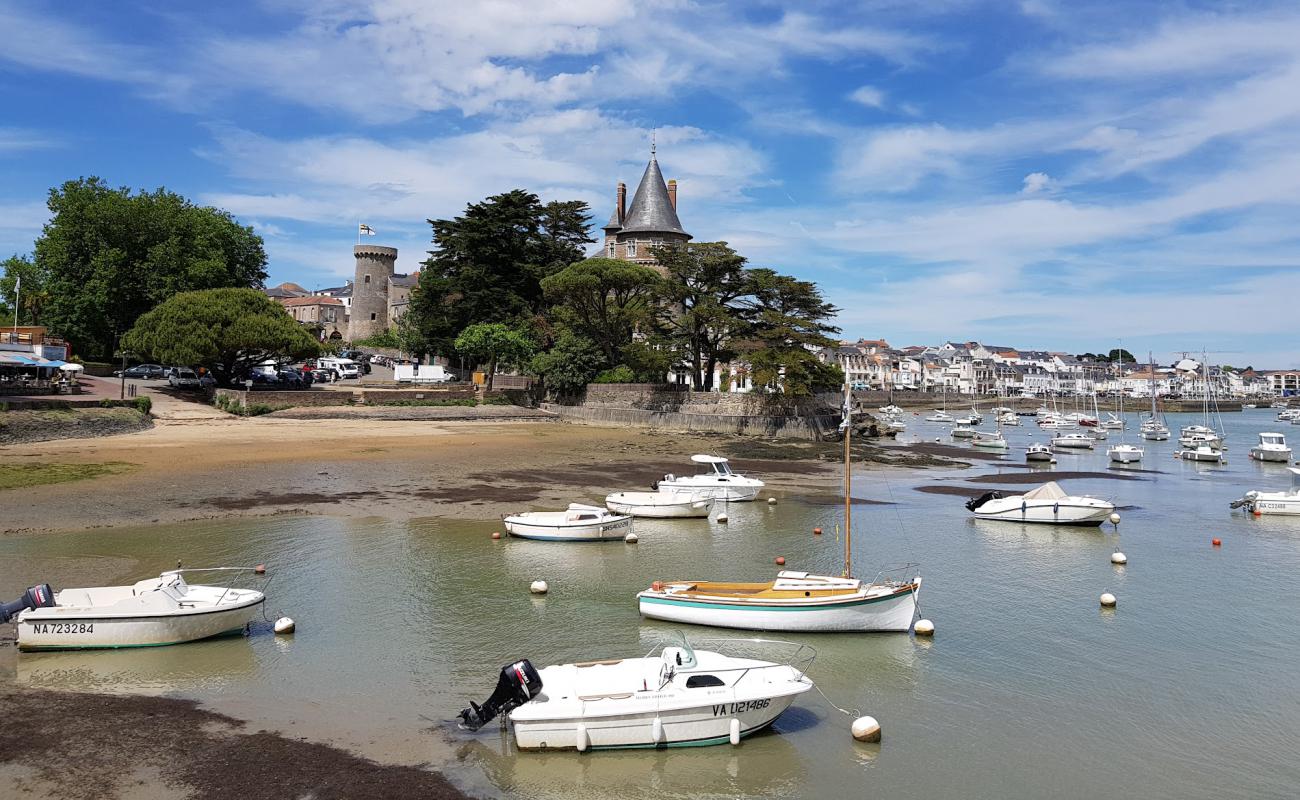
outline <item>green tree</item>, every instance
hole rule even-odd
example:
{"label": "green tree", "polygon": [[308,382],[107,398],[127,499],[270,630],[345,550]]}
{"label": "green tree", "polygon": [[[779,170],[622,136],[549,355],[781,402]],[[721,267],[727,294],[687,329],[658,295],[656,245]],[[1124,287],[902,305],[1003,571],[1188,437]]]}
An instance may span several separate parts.
{"label": "green tree", "polygon": [[745,311],[737,302],[751,290],[745,268],[745,260],[724,242],[676,244],[653,248],[659,263],[668,273],[661,296],[670,313],[666,314],[667,340],[671,349],[692,368],[693,389],[707,391],[713,389],[713,375],[717,364],[730,360],[735,354],[732,344],[735,336],[746,328]]}
{"label": "green tree", "polygon": [[559,334],[550,350],[535,356],[531,363],[531,370],[542,377],[548,389],[562,395],[576,394],[598,374],[606,362],[601,350],[595,343],[571,331],[565,330]]}
{"label": "green tree", "polygon": [[3,276],[0,276],[0,297],[8,301],[1,323],[13,323],[13,304],[16,295],[21,307],[18,316],[18,325],[42,325],[43,311],[49,300],[48,277],[33,260],[26,256],[15,255],[3,261]]}
{"label": "green tree", "polygon": [[816,284],[779,274],[770,269],[757,268],[746,271],[748,293],[742,302],[746,324],[738,350],[741,357],[750,363],[755,385],[792,395],[806,395],[819,390],[836,388],[843,377],[839,369],[830,370],[815,356],[815,350],[835,344],[829,335],[840,330],[826,323],[838,310],[824,300]]}
{"label": "green tree", "polygon": [[130,328],[142,314],[179,292],[222,287],[260,288],[266,276],[266,257],[261,239],[249,227],[240,225],[226,212],[193,204],[181,196],[163,189],[133,194],[129,188],[111,189],[97,177],[69,181],[50,192],[47,204],[52,216],[35,244],[35,265],[46,276],[45,287],[49,294],[42,317],[51,328],[100,357],[113,353],[116,337]]}
{"label": "green tree", "polygon": [[458,332],[475,323],[496,322],[519,323],[544,311],[542,280],[583,257],[583,246],[593,241],[587,233],[590,220],[585,202],[573,201],[541,203],[536,195],[518,189],[467,206],[465,213],[451,220],[430,220],[435,248],[423,265],[418,290],[412,293],[410,311],[432,349],[449,353]]}
{"label": "green tree", "polygon": [[1123,363],[1136,363],[1136,358],[1128,350],[1117,348],[1111,350],[1105,357],[1107,361]]}
{"label": "green tree", "polygon": [[623,347],[632,339],[633,332],[639,329],[644,331],[654,327],[661,281],[659,274],[647,267],[623,260],[604,258],[591,258],[570,265],[542,281],[544,296],[556,321],[597,344],[601,349],[608,364],[617,364]]}
{"label": "green tree", "polygon": [[266,360],[293,361],[318,356],[322,346],[278,304],[256,290],[228,288],[181,292],[140,317],[123,339],[123,347],[159,362],[207,368],[221,385],[229,385],[245,379],[252,367]]}
{"label": "green tree", "polygon": [[477,359],[487,365],[487,390],[492,390],[494,376],[498,366],[524,363],[534,354],[535,346],[531,338],[522,332],[502,323],[476,323],[465,328],[455,340],[454,345],[457,352]]}

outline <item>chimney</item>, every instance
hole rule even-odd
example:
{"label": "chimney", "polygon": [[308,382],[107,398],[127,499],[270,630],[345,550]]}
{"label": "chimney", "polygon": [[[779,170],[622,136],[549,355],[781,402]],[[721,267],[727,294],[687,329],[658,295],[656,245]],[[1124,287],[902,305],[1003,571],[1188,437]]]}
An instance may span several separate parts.
{"label": "chimney", "polygon": [[624,222],[626,213],[626,186],[624,182],[619,182],[617,188],[617,203],[618,221],[621,226]]}
{"label": "chimney", "polygon": [[677,183],[675,179],[669,179],[667,186],[668,194],[671,205],[675,212],[677,208]]}

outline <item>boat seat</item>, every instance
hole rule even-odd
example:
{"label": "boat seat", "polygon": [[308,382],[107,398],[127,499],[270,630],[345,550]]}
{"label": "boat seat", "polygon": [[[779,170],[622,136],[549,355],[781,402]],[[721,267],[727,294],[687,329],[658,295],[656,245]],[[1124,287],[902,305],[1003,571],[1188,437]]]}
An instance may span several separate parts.
{"label": "boat seat", "polygon": [[93,606],[89,593],[81,589],[66,589],[57,593],[58,597],[57,605],[61,607],[89,607]]}

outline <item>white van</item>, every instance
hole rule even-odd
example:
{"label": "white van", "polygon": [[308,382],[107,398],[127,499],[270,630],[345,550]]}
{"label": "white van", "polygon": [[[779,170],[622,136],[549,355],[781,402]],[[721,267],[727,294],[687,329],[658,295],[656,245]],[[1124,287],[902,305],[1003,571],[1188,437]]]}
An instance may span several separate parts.
{"label": "white van", "polygon": [[396,364],[394,368],[394,381],[401,383],[405,382],[416,383],[443,383],[455,381],[455,377],[440,365]]}
{"label": "white van", "polygon": [[332,372],[335,379],[355,379],[360,377],[360,366],[357,362],[350,359],[338,358],[322,358],[317,360],[316,370],[322,372]]}

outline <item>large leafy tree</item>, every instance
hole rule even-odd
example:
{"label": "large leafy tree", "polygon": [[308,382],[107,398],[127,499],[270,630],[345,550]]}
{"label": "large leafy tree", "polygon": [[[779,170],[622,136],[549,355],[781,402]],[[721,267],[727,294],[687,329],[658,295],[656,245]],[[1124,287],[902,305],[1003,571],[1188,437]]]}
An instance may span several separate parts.
{"label": "large leafy tree", "polygon": [[662,299],[666,307],[667,343],[692,369],[693,389],[707,391],[712,390],[714,370],[719,363],[728,361],[736,354],[732,346],[738,334],[742,335],[747,323],[746,310],[739,302],[750,290],[744,259],[724,242],[667,245],[653,249],[660,265],[669,273],[663,284]]}
{"label": "large leafy tree", "polygon": [[162,190],[134,193],[129,188],[110,188],[97,177],[69,181],[50,192],[47,204],[52,216],[35,245],[35,265],[44,276],[48,299],[43,311],[43,322],[94,355],[107,356],[113,352],[117,335],[125,333],[145,312],[179,292],[222,287],[260,287],[266,277],[266,256],[261,238],[249,227],[240,225],[225,211],[195,205],[178,194]]}
{"label": "large leafy tree", "polygon": [[827,322],[838,310],[824,299],[815,283],[779,274],[765,267],[746,270],[748,295],[741,300],[745,322],[744,335],[737,349],[753,370],[754,383],[789,395],[805,395],[823,389],[835,387],[842,378],[839,368],[829,369],[815,356],[815,350],[835,344],[829,335],[840,330]]}
{"label": "large leafy tree", "polygon": [[469,326],[458,335],[454,343],[457,352],[479,360],[487,369],[487,389],[491,391],[495,373],[499,365],[511,365],[525,363],[535,352],[535,344],[525,332],[501,323],[476,323]]}
{"label": "large leafy tree", "polygon": [[122,340],[125,348],[158,362],[208,368],[221,385],[230,385],[245,379],[252,367],[266,360],[295,361],[320,354],[320,344],[279,305],[256,290],[228,288],[193,291],[176,294],[139,318]]}
{"label": "large leafy tree", "polygon": [[534,357],[530,366],[531,370],[543,378],[548,389],[562,395],[571,395],[578,392],[597,375],[608,362],[599,347],[589,339],[565,329],[557,337],[551,349]]}
{"label": "large leafy tree", "polygon": [[593,241],[587,233],[590,220],[585,203],[578,201],[541,202],[536,195],[518,189],[469,205],[463,215],[447,220],[431,220],[434,249],[423,266],[419,286],[412,296],[410,311],[430,350],[449,354],[459,332],[476,323],[505,322],[516,324],[545,311],[541,281],[583,257],[583,246]]}
{"label": "large leafy tree", "polygon": [[14,255],[3,262],[3,274],[0,278],[0,303],[9,302],[3,309],[4,315],[0,322],[12,322],[14,309],[12,304],[16,298],[20,308],[17,317],[19,325],[41,325],[44,314],[44,309],[49,300],[48,277],[33,260],[25,256]]}
{"label": "large leafy tree", "polygon": [[645,332],[654,326],[662,280],[653,269],[627,261],[604,258],[592,258],[572,264],[543,280],[541,285],[552,314],[557,322],[594,343],[600,348],[608,365],[620,364],[623,349],[632,339],[633,331],[640,329]]}

